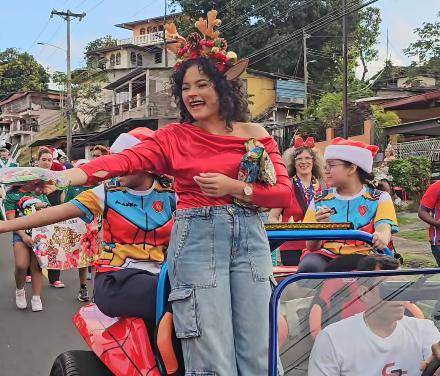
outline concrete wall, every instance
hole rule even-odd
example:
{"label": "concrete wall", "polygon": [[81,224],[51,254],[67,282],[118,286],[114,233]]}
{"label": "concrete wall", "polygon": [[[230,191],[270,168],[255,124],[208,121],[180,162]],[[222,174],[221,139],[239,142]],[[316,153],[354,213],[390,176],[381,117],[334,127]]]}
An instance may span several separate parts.
{"label": "concrete wall", "polygon": [[[349,139],[357,141],[361,141],[368,144],[371,144],[373,139],[374,126],[374,122],[369,119],[364,122],[364,134],[357,136],[349,137]],[[332,128],[327,128],[326,133],[326,141],[316,143],[316,148],[323,154],[327,146],[331,144],[331,140],[335,138],[335,130]]]}
{"label": "concrete wall", "polygon": [[[420,81],[420,86],[425,87],[435,87],[436,85],[436,79],[433,77],[417,76],[413,79],[419,81]],[[397,87],[400,88],[410,87],[413,86],[409,83],[405,82],[408,81],[408,77],[402,77],[397,80]]]}
{"label": "concrete wall", "polygon": [[242,77],[243,80],[245,80],[248,95],[250,96],[249,101],[253,103],[249,107],[253,118],[257,117],[262,115],[270,109],[275,106],[276,102],[275,84],[275,80],[270,78],[254,75],[249,73],[245,73]]}

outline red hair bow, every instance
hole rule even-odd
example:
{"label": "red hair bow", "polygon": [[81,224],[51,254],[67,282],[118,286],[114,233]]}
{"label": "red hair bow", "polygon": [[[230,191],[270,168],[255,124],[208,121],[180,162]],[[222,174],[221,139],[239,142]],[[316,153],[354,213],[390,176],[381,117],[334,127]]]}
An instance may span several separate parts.
{"label": "red hair bow", "polygon": [[308,137],[304,142],[304,139],[300,136],[296,137],[295,136],[294,144],[295,145],[293,145],[295,149],[300,148],[310,148],[310,149],[315,147],[315,141],[313,137]]}

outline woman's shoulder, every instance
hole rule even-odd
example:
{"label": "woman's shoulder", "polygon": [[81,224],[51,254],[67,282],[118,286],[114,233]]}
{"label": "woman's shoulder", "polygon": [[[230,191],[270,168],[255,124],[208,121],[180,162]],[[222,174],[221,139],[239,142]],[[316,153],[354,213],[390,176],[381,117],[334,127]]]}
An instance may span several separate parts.
{"label": "woman's shoulder", "polygon": [[234,128],[236,129],[238,134],[240,134],[240,137],[247,138],[254,138],[259,139],[271,137],[271,136],[268,132],[261,124],[249,122],[245,123],[238,122],[234,124]]}

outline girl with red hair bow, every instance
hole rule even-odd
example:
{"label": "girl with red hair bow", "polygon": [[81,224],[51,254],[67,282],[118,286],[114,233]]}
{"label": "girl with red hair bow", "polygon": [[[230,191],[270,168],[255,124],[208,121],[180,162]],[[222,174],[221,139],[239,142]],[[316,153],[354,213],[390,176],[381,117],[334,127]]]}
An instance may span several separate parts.
{"label": "girl with red hair bow", "polygon": [[[309,137],[305,140],[301,137],[296,137],[291,148],[287,149],[283,155],[283,159],[286,165],[289,176],[292,182],[293,191],[290,206],[284,209],[280,208],[272,209],[269,214],[269,221],[275,223],[280,221],[285,222],[302,222],[308,206],[315,195],[321,191],[321,182],[323,178],[323,159],[315,149],[315,142],[313,138]],[[305,241],[289,241],[280,246],[281,256],[282,265],[294,266],[298,265],[302,254],[302,250],[306,248]]]}

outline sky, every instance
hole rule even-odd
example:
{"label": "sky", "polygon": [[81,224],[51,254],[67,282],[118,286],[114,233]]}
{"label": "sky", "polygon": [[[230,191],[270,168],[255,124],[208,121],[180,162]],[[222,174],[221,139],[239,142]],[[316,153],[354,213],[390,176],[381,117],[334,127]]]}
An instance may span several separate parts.
{"label": "sky", "polygon": [[[66,24],[64,20],[57,16],[49,17],[52,9],[63,10],[69,9],[74,12],[87,12],[86,16],[81,22],[73,21],[71,29],[72,35],[72,68],[80,67],[83,61],[83,49],[87,43],[97,38],[108,34],[116,38],[127,38],[131,36],[131,31],[113,26],[119,23],[163,15],[166,0],[25,0],[19,1],[3,0],[0,12],[0,50],[10,47],[15,47],[22,51],[26,51],[32,54],[40,63],[51,71],[60,70],[65,70]],[[434,21],[440,9],[440,0],[380,0],[373,5],[380,8],[382,17],[381,34],[378,46],[379,52],[379,60],[370,65],[370,74],[375,73],[383,67],[386,56],[386,35],[388,29],[389,41],[389,52],[392,62],[397,65],[409,64],[410,60],[404,55],[402,50],[410,43],[417,40],[413,30],[424,22]],[[50,43],[60,48],[38,45],[37,42]]]}

